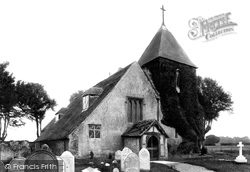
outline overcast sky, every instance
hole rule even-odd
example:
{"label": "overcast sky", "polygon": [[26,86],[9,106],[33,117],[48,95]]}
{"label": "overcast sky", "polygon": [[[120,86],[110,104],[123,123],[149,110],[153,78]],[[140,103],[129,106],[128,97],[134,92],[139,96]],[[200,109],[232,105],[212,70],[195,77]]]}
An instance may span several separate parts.
{"label": "overcast sky", "polygon": [[[165,25],[174,36],[194,64],[198,66],[197,74],[203,77],[210,77],[218,81],[221,86],[232,94],[234,114],[222,113],[220,118],[214,122],[210,133],[219,136],[250,136],[249,100],[250,96],[249,90],[250,86],[249,77],[250,70],[249,65],[249,47],[250,29],[249,18],[250,14],[247,1],[225,0],[218,1],[214,0],[207,1],[191,0],[187,1],[183,0],[156,0],[152,1],[140,0],[135,1],[129,0],[124,1],[112,0],[103,1],[99,0],[92,1],[74,0],[76,1],[52,0],[35,1],[31,0],[0,1],[0,63],[7,61],[11,63],[7,70],[13,73],[17,80],[39,83],[43,85],[49,96],[57,101],[55,112],[49,111],[43,123],[43,127],[53,118],[56,111],[68,105],[70,96],[74,92],[87,89],[116,72],[119,67],[124,67],[140,58],[149,43],[160,27],[162,22],[161,6],[165,5]],[[234,33],[221,36],[214,40],[207,41],[203,38],[192,41],[188,36],[190,29],[188,23],[190,19],[200,17],[207,19],[230,11],[230,20],[238,25],[234,27]],[[17,128],[10,128],[7,140],[15,139],[27,139],[33,141],[36,137],[35,123],[28,122],[25,127]]]}

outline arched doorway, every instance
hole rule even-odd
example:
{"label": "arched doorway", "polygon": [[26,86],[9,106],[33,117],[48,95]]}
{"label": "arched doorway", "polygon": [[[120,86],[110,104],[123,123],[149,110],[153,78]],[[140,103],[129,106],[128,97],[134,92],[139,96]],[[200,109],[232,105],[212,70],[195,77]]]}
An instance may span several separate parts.
{"label": "arched doorway", "polygon": [[150,158],[153,159],[158,159],[159,157],[159,141],[157,137],[153,135],[153,136],[150,137],[147,142],[147,148],[150,153]]}

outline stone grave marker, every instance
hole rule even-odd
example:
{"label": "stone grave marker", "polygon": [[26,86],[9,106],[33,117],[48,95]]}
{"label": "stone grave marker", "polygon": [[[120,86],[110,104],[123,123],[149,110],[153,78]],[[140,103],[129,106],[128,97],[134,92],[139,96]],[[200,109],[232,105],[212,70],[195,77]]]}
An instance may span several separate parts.
{"label": "stone grave marker", "polygon": [[126,147],[125,146],[121,152],[121,171],[124,171],[124,161],[128,154],[133,152],[128,148]]}
{"label": "stone grave marker", "polygon": [[121,150],[119,150],[115,152],[115,160],[120,161],[121,159]]}
{"label": "stone grave marker", "polygon": [[89,167],[81,171],[84,172],[102,172],[100,171],[96,168]]}
{"label": "stone grave marker", "polygon": [[65,172],[66,165],[64,161],[60,156],[56,156],[56,157],[58,161],[58,166],[59,172]]}
{"label": "stone grave marker", "polygon": [[125,159],[124,162],[124,171],[127,172],[140,172],[139,162],[139,158],[138,157],[135,153],[131,152],[133,153],[129,153]]}
{"label": "stone grave marker", "polygon": [[48,145],[47,144],[43,144],[41,147],[42,150],[46,150],[52,152],[52,151]]}
{"label": "stone grave marker", "polygon": [[70,153],[72,152],[66,151],[62,153],[61,158],[64,160],[65,164],[65,172],[75,172],[75,157]]}
{"label": "stone grave marker", "polygon": [[150,155],[149,151],[145,148],[142,148],[139,152],[139,159],[140,169],[143,170],[149,171],[150,169]]}
{"label": "stone grave marker", "polygon": [[113,171],[114,172],[119,172],[119,169],[118,168],[114,168]]}
{"label": "stone grave marker", "polygon": [[240,143],[236,146],[239,147],[239,155],[240,156],[236,157],[235,162],[242,163],[247,163],[247,159],[242,155],[242,149],[244,145],[243,146],[242,142],[238,142]]}
{"label": "stone grave marker", "polygon": [[53,172],[59,172],[59,170],[58,161],[56,157],[53,153],[46,150],[38,150],[34,152],[25,160],[25,167],[24,172],[42,172],[46,171]]}
{"label": "stone grave marker", "polygon": [[24,172],[24,168],[25,168],[24,166],[26,158],[20,157],[16,158],[15,158],[10,161],[9,166],[8,172]]}
{"label": "stone grave marker", "polygon": [[0,170],[1,172],[5,172],[5,168],[4,164],[0,159]]}

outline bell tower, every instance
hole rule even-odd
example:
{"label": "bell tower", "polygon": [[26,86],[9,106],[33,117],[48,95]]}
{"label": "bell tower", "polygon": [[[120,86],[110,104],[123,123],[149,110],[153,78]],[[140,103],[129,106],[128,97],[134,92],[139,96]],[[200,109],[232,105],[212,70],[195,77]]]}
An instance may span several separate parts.
{"label": "bell tower", "polygon": [[144,52],[138,62],[147,75],[151,78],[155,87],[160,95],[161,108],[163,115],[162,123],[174,128],[175,128],[179,135],[183,138],[189,140],[196,141],[199,139],[201,130],[198,128],[200,127],[194,119],[199,118],[197,89],[196,72],[197,67],[194,64],[189,58],[172,34],[166,27],[164,21],[164,7],[162,6],[163,21],[161,26]]}

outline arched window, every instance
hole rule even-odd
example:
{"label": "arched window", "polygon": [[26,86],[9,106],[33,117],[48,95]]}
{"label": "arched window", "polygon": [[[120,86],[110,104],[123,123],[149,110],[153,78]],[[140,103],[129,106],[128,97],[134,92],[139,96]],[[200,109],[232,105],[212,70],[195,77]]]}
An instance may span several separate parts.
{"label": "arched window", "polygon": [[178,68],[176,71],[176,82],[175,80],[176,84],[176,89],[177,93],[180,93],[181,89],[180,85],[181,81],[181,77],[180,79],[181,75],[180,77],[180,72]]}

